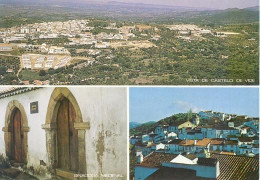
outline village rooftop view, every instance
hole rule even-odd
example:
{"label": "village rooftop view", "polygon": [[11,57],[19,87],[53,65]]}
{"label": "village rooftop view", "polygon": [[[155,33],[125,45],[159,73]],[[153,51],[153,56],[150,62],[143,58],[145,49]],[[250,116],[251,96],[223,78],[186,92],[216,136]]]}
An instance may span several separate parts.
{"label": "village rooftop view", "polygon": [[[146,179],[179,179],[198,179],[202,178],[209,179],[258,179],[259,175],[259,136],[258,95],[257,97],[258,89],[224,89],[212,88],[208,89],[202,88],[193,89],[177,88],[148,88],[150,89],[131,88],[130,93],[130,179],[134,178],[139,180]],[[177,113],[157,121],[142,121],[141,116],[147,117],[152,116],[157,113],[168,112],[159,108],[168,107],[167,102],[190,98],[191,96],[194,101],[201,99],[200,104],[206,104],[209,100],[213,106],[219,107],[218,103],[228,109],[231,104],[233,109],[243,109],[249,113],[249,108],[253,108],[256,116],[250,116],[243,114],[218,112],[211,110],[199,110],[193,105],[180,108],[184,109],[189,108],[191,109],[184,113]],[[147,100],[148,95],[152,97],[148,104],[155,100],[158,105],[151,105],[142,109],[148,110],[141,115],[136,109],[147,104],[142,102]],[[208,99],[207,95],[214,92],[219,94],[217,96],[223,96],[222,98],[213,100],[214,96]],[[225,99],[228,101],[235,98],[238,100],[229,103],[221,102]],[[156,112],[152,112],[153,106],[158,108]],[[244,96],[246,92],[252,94],[248,97]],[[188,98],[180,97],[180,94],[185,94]],[[255,101],[248,104],[247,108],[244,102]],[[171,108],[179,109],[175,103]],[[169,95],[170,92],[176,95]],[[136,120],[140,118],[140,123]],[[198,96],[194,99],[193,95]],[[229,95],[234,97],[227,98]],[[192,109],[196,111],[198,112],[192,112]],[[137,115],[133,116],[136,111]],[[239,104],[233,104],[239,102]],[[157,94],[153,96],[150,95]]]}

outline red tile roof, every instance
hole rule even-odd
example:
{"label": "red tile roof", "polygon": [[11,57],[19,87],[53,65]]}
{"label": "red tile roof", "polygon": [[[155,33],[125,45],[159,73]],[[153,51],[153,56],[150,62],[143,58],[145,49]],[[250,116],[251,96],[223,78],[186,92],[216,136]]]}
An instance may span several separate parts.
{"label": "red tile roof", "polygon": [[202,139],[204,140],[198,140],[195,145],[196,146],[207,146],[211,141],[211,139],[207,138]]}
{"label": "red tile roof", "polygon": [[227,145],[238,145],[238,141],[234,140],[227,140],[227,142],[226,140],[224,144]]}
{"label": "red tile roof", "polygon": [[10,87],[12,88],[7,88],[0,91],[0,99],[8,97],[15,95],[21,94],[24,93],[35,90],[40,88],[42,87]]}
{"label": "red tile roof", "polygon": [[178,168],[174,168],[162,167],[157,171],[146,178],[146,180],[170,180],[168,179],[175,180],[206,180],[205,178],[201,178],[201,179],[196,176],[196,171],[194,170]]}
{"label": "red tile roof", "polygon": [[223,151],[219,154],[228,155],[235,155],[235,153],[233,152],[225,152]]}
{"label": "red tile roof", "polygon": [[[160,165],[164,162],[169,162],[174,159],[174,158],[178,156],[179,155],[174,154],[170,154],[157,152],[154,152],[144,158],[143,162],[140,164],[139,164],[140,166],[151,167],[157,167],[162,166]],[[194,154],[189,154],[187,155],[182,155],[188,158],[192,160],[196,158],[196,155]]]}
{"label": "red tile roof", "polygon": [[[215,154],[211,154],[210,158],[213,158],[219,160],[220,174],[217,179],[218,180],[238,180],[236,179],[245,180],[258,180],[259,178],[259,158],[257,157],[253,157],[239,156],[233,155]],[[164,169],[160,167],[163,161],[164,162],[169,162],[178,155],[162,153],[154,152],[143,159],[145,160],[138,166],[153,167],[157,167],[161,169]],[[192,154],[188,154],[190,155],[183,155],[186,157],[192,160],[196,158],[196,155]],[[173,177],[175,176],[170,176],[170,179],[177,179]],[[157,178],[164,179],[166,178],[160,178],[160,176],[157,176]],[[170,171],[174,171],[173,167],[172,169],[171,167]],[[199,179],[199,177],[196,177],[192,176],[196,179]],[[168,178],[169,180],[169,175]]]}
{"label": "red tile roof", "polygon": [[182,140],[179,145],[182,146],[193,146],[195,141],[193,140]]}
{"label": "red tile roof", "polygon": [[224,141],[224,139],[223,139],[215,138],[217,139],[212,139],[210,144],[213,145],[223,145]]}
{"label": "red tile roof", "polygon": [[171,140],[168,144],[181,144],[179,143],[183,140],[179,139],[175,139]]}
{"label": "red tile roof", "polygon": [[220,180],[233,180],[237,179],[246,180],[254,180],[252,179],[258,180],[259,178],[259,158],[255,158],[242,156],[234,156],[217,154],[213,154],[212,153],[211,158],[215,158],[219,160],[220,172],[220,174],[217,179]]}

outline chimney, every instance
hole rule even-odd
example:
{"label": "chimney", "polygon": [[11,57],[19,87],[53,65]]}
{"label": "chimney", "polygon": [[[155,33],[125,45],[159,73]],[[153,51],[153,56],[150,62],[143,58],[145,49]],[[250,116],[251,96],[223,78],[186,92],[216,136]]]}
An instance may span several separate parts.
{"label": "chimney", "polygon": [[219,176],[220,172],[219,165],[219,161],[217,159],[211,158],[198,158],[197,165],[198,165],[196,171],[196,176],[206,178],[211,178],[215,179]]}
{"label": "chimney", "polygon": [[137,162],[138,164],[142,163],[143,159],[143,157],[142,152],[138,157]]}

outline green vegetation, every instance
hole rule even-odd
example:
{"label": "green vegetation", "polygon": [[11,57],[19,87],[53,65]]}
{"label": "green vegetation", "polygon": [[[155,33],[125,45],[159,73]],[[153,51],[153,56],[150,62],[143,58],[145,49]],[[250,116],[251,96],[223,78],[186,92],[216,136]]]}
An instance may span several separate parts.
{"label": "green vegetation", "polygon": [[[0,55],[0,84],[8,84],[12,85],[14,84],[18,84],[18,80],[16,76],[16,74],[18,71],[20,67],[20,61],[18,57],[7,56],[5,55]],[[10,69],[11,71],[9,72],[6,70]]]}
{"label": "green vegetation", "polygon": [[118,33],[118,31],[116,30],[111,29],[113,30],[110,29],[106,29],[99,27],[95,27],[92,31],[91,29],[92,34],[96,35],[102,32],[109,34],[112,33]]}
{"label": "green vegetation", "polygon": [[187,121],[191,121],[192,120],[192,116],[193,114],[191,109],[187,112],[186,119]]}
{"label": "green vegetation", "polygon": [[45,76],[46,75],[46,71],[42,70],[39,71],[39,76]]}
{"label": "green vegetation", "polygon": [[129,147],[130,156],[129,154],[130,160],[130,179],[133,179],[134,175],[134,168],[137,163],[137,158],[136,153],[135,146],[130,144]]}
{"label": "green vegetation", "polygon": [[[259,51],[258,47],[259,39],[259,20],[258,11],[247,9],[232,9],[212,11],[167,12],[151,17],[149,12],[127,13],[119,15],[115,12],[109,11],[105,17],[103,9],[97,13],[92,10],[88,12],[76,9],[51,7],[47,9],[42,7],[35,8],[29,7],[17,8],[19,7],[0,6],[0,27],[11,27],[36,22],[63,21],[73,19],[90,19],[88,26],[95,27],[91,32],[96,35],[102,32],[107,33],[118,33],[119,30],[106,28],[116,21],[116,27],[129,26],[133,26],[139,24],[148,25],[152,28],[141,31],[136,28],[131,31],[136,37],[131,37],[125,42],[134,41],[146,41],[153,43],[153,47],[141,48],[125,47],[100,49],[100,53],[95,55],[89,55],[87,49],[95,49],[94,45],[67,45],[70,41],[68,37],[61,37],[49,39],[35,39],[31,37],[26,40],[25,43],[35,45],[40,45],[44,43],[51,45],[62,46],[68,49],[72,57],[91,58],[95,58],[95,62],[91,65],[78,68],[74,67],[79,63],[55,70],[51,69],[44,74],[37,71],[23,69],[19,77],[22,80],[27,80],[31,81],[35,79],[45,80],[49,79],[51,84],[58,84],[62,83],[84,85],[130,85],[134,84],[139,85],[254,85],[259,84]],[[191,31],[185,36],[177,32],[166,28],[165,24],[193,24],[197,25],[201,28],[211,30],[212,34],[204,34],[199,36],[193,35]],[[18,56],[27,52],[39,53],[39,48],[35,46],[34,49],[15,48],[12,52],[3,52],[3,54],[8,54]],[[6,57],[0,59],[0,65],[4,67],[13,68],[16,74],[19,67]],[[217,37],[217,32],[228,32],[239,33],[223,37]],[[14,83],[18,83],[18,79],[10,73],[8,79]],[[217,82],[217,80],[230,79],[233,81],[227,82]],[[102,41],[113,42],[117,40],[103,40],[98,39],[97,41]],[[4,69],[0,70],[1,76],[5,76]],[[1,80],[1,83],[9,84],[8,80]],[[160,36],[155,40],[153,36]],[[78,53],[77,49],[84,49]],[[75,37],[80,38],[80,33]],[[88,18],[93,15],[96,18]],[[208,80],[202,83],[202,79]],[[15,43],[23,43],[19,41]]]}
{"label": "green vegetation", "polygon": [[65,42],[66,43],[70,42],[68,38],[66,37],[58,37],[60,38],[55,38],[41,39],[37,39],[28,41],[29,44],[36,45],[40,45],[44,43],[53,45],[54,46],[60,46],[58,45],[63,46]]}
{"label": "green vegetation", "polygon": [[24,70],[19,74],[19,78],[22,79],[27,80],[32,82],[32,81],[36,80],[40,80],[42,79],[39,74],[39,73],[35,71],[31,71],[26,69]]}

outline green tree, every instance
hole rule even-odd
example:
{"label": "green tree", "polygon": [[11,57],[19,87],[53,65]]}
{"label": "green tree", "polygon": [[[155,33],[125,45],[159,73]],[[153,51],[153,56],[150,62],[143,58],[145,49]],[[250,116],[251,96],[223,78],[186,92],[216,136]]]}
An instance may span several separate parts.
{"label": "green tree", "polygon": [[190,121],[192,117],[192,109],[190,109],[187,113],[186,118],[187,116],[187,121]]}
{"label": "green tree", "polygon": [[129,148],[130,150],[130,179],[133,179],[134,175],[134,173],[135,165],[137,164],[137,160],[135,146],[130,144]]}
{"label": "green tree", "polygon": [[45,76],[46,75],[46,71],[42,70],[39,71],[39,76]]}

